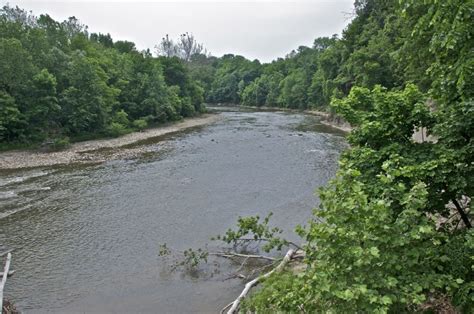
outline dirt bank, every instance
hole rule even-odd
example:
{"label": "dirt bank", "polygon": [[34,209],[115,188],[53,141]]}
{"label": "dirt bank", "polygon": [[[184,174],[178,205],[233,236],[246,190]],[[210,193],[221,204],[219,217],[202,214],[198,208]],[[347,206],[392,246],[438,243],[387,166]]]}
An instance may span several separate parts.
{"label": "dirt bank", "polygon": [[118,138],[108,139],[94,140],[76,143],[70,147],[62,151],[54,152],[44,152],[28,150],[20,150],[4,152],[0,153],[0,169],[8,169],[29,168],[33,167],[75,163],[97,163],[113,159],[132,158],[147,152],[149,148],[143,146],[131,147],[135,143],[149,139],[181,131],[189,128],[201,126],[217,121],[220,115],[206,114],[198,117],[189,119],[167,126],[149,129],[142,132],[134,132]]}

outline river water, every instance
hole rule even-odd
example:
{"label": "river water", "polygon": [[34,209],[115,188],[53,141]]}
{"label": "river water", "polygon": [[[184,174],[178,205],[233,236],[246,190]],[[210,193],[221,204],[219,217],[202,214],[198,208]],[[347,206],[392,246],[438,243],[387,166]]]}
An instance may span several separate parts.
{"label": "river water", "polygon": [[347,146],[341,132],[319,123],[317,117],[301,114],[277,112],[250,112],[230,110],[218,113],[223,117],[217,123],[170,136],[141,143],[152,147],[152,152],[137,159],[112,161],[96,165],[49,167],[4,172],[0,172],[0,253],[12,249],[13,259],[12,268],[18,272],[7,281],[6,294],[23,312],[92,313],[116,312],[121,313],[216,313],[239,294],[244,282],[239,279],[226,280],[235,268],[229,261],[212,260],[200,266],[197,271],[171,270],[173,256],[165,259],[159,256],[160,243],[177,250],[202,247],[209,243],[209,249],[218,249],[209,239],[235,225],[238,216],[273,213],[272,222],[283,228],[290,239],[299,241],[293,231],[296,225],[302,224],[310,218],[319,201],[314,194],[315,189],[326,184],[336,171],[338,155]]}

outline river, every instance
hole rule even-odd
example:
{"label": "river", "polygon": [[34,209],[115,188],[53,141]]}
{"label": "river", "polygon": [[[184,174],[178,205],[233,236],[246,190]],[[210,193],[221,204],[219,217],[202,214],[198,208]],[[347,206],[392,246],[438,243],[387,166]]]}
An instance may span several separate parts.
{"label": "river", "polygon": [[202,247],[208,243],[211,250],[217,246],[208,240],[235,225],[238,216],[273,213],[273,224],[280,226],[292,240],[299,241],[293,231],[295,226],[308,220],[319,203],[314,191],[333,177],[337,167],[337,158],[346,145],[341,132],[319,123],[317,117],[297,113],[239,111],[229,110],[218,113],[223,116],[217,123],[162,138],[139,143],[149,147],[148,152],[139,158],[111,161],[99,164],[48,167],[0,172],[0,253],[11,249],[13,256],[12,268],[17,272],[7,281],[6,296],[12,299],[20,310],[30,313],[54,312],[121,313],[141,312],[150,313],[216,313],[239,294],[244,283],[241,279],[226,280],[234,267],[229,261],[212,260],[194,272],[170,270],[170,260],[159,256],[160,243],[178,250]]}

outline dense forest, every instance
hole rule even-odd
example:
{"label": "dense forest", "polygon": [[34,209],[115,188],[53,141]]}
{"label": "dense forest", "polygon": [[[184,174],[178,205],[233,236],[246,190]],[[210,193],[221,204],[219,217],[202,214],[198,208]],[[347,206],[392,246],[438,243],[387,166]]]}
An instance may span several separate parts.
{"label": "dense forest", "polygon": [[[0,141],[5,144],[40,142],[49,139],[78,138],[95,134],[118,135],[133,129],[141,129],[150,124],[176,120],[204,111],[203,103],[226,103],[329,111],[342,117],[354,127],[348,138],[351,148],[341,156],[339,169],[335,179],[319,192],[321,203],[312,220],[297,230],[304,243],[306,270],[298,275],[290,273],[271,277],[255,295],[243,304],[243,310],[262,312],[396,313],[426,311],[453,313],[457,311],[471,313],[474,308],[474,233],[472,228],[474,179],[474,0],[356,0],[351,21],[339,36],[317,38],[312,47],[300,47],[286,56],[267,64],[230,54],[218,58],[210,55],[188,34],[182,34],[181,45],[166,37],[157,46],[158,58],[149,51],[138,51],[132,42],[115,41],[108,35],[90,33],[75,17],[58,23],[45,14],[37,18],[19,9],[4,7],[0,17]],[[424,129],[430,137],[416,142],[412,136],[416,129]],[[183,51],[186,41],[191,42],[191,48]],[[258,225],[246,226],[246,233]]]}
{"label": "dense forest", "polygon": [[190,76],[190,72],[182,60],[178,58],[153,57],[150,51],[138,51],[132,41],[113,41],[110,35],[89,33],[87,27],[74,17],[62,22],[57,22],[47,15],[37,17],[17,7],[4,6],[0,11],[0,143],[7,148],[17,144],[28,144],[49,141],[58,146],[67,144],[68,138],[79,139],[101,136],[118,136],[134,129],[139,130],[153,124],[177,120],[203,111],[203,88]]}

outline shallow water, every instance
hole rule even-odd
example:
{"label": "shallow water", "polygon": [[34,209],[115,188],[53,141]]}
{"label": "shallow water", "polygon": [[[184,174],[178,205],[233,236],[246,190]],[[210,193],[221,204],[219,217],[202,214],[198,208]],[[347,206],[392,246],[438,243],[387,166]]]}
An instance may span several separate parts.
{"label": "shallow water", "polygon": [[113,161],[98,165],[88,166],[49,167],[0,173],[0,252],[13,250],[12,268],[18,272],[7,281],[6,293],[24,312],[86,312],[215,313],[237,296],[244,283],[239,279],[225,280],[234,268],[226,261],[211,261],[209,265],[202,265],[197,272],[170,272],[169,262],[158,255],[162,242],[175,249],[197,248],[209,243],[209,238],[234,226],[238,216],[274,213],[273,223],[283,228],[291,239],[298,240],[292,231],[296,225],[305,223],[318,203],[314,190],[325,184],[335,173],[339,152],[347,146],[341,133],[320,124],[315,116],[274,112],[243,112],[225,111],[218,123],[154,141],[140,143],[151,147],[153,152],[138,159]]}

